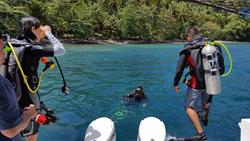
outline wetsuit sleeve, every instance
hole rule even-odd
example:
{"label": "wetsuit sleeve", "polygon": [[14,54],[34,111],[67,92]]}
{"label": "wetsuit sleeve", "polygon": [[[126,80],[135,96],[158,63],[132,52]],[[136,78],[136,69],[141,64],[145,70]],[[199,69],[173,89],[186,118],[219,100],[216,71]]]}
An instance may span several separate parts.
{"label": "wetsuit sleeve", "polygon": [[40,58],[43,57],[47,57],[60,56],[65,54],[65,49],[62,43],[55,37],[54,36],[51,32],[47,32],[45,33],[47,37],[52,45],[52,47],[49,47],[38,45],[33,46],[31,49],[32,55],[33,53],[36,57]]}
{"label": "wetsuit sleeve", "polygon": [[172,85],[177,86],[178,85],[181,78],[187,62],[186,59],[186,55],[185,54],[181,54],[179,58],[179,60],[177,64],[175,77],[174,80],[174,84]]}
{"label": "wetsuit sleeve", "polygon": [[53,47],[54,55],[55,56],[61,56],[65,54],[65,49],[62,43],[50,32],[46,32],[45,34],[49,40]]}
{"label": "wetsuit sleeve", "polygon": [[54,52],[53,48],[39,45],[36,45],[34,46],[30,49],[31,53],[35,55],[35,56],[39,58],[44,57],[53,57],[54,56]]}

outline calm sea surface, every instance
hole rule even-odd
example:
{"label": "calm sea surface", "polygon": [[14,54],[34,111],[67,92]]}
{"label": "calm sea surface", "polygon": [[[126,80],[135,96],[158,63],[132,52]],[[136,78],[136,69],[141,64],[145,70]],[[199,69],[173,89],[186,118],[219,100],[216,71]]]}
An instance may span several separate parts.
{"label": "calm sea surface", "polygon": [[[191,123],[187,117],[183,107],[183,101],[186,88],[185,84],[180,84],[182,93],[176,94],[172,87],[172,83],[178,58],[178,53],[184,44],[151,44],[149,45],[65,45],[67,53],[63,56],[58,58],[61,64],[67,82],[71,89],[71,94],[65,97],[61,92],[61,79],[58,69],[51,71],[47,71],[40,90],[41,99],[45,102],[47,106],[55,110],[55,113],[59,119],[56,123],[48,126],[42,126],[40,131],[39,138],[40,141],[83,141],[86,130],[91,121],[103,116],[111,118],[115,122],[117,138],[117,141],[136,141],[139,124],[142,119],[150,116],[154,116],[162,120],[165,124],[169,134],[176,137],[186,137],[194,135],[195,131]],[[232,55],[233,61],[233,71],[228,77],[222,78],[222,93],[214,97],[208,125],[205,129],[210,141],[240,141],[240,129],[238,124],[242,118],[250,117],[250,43],[233,43],[228,45]],[[149,98],[149,103],[145,108],[140,105],[128,106],[121,102],[121,97],[134,89],[137,84],[144,85],[145,93]],[[227,69],[229,62],[226,53],[223,53],[226,59]]]}

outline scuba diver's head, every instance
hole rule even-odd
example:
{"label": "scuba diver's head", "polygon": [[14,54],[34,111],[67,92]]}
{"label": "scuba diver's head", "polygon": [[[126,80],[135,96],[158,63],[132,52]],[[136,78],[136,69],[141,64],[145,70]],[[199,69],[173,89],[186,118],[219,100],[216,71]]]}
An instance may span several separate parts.
{"label": "scuba diver's head", "polygon": [[194,36],[197,35],[199,35],[199,32],[197,28],[193,27],[189,27],[186,32],[186,40],[190,42],[192,41]]}
{"label": "scuba diver's head", "polygon": [[143,87],[140,85],[136,87],[135,92],[137,94],[143,94]]}
{"label": "scuba diver's head", "polygon": [[26,16],[28,17],[23,17],[21,20],[21,32],[22,36],[25,36],[23,37],[28,38],[34,41],[38,41],[39,42],[42,38],[46,37],[45,36],[40,22],[41,21],[36,18],[31,16]]}

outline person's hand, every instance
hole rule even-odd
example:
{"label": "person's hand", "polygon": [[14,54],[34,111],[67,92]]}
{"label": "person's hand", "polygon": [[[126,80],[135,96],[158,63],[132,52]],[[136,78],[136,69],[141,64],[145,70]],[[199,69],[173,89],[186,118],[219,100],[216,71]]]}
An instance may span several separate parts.
{"label": "person's hand", "polygon": [[30,105],[29,107],[25,107],[23,114],[25,117],[32,119],[36,117],[38,113],[36,109],[35,105],[31,104]]}
{"label": "person's hand", "polygon": [[49,32],[51,32],[51,27],[46,25],[41,27],[44,33]]}
{"label": "person's hand", "polygon": [[179,93],[180,91],[180,89],[178,85],[176,86],[174,86],[176,93]]}

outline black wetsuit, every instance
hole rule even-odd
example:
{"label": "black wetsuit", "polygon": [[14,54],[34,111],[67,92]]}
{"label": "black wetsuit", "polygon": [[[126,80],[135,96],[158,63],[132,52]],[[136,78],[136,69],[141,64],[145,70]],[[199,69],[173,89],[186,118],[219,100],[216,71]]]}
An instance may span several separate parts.
{"label": "black wetsuit", "polygon": [[205,89],[205,81],[200,81],[198,80],[196,75],[194,71],[195,66],[196,68],[195,60],[192,59],[196,58],[192,56],[191,50],[188,49],[186,49],[198,44],[202,44],[204,41],[203,37],[200,35],[195,35],[192,41],[186,44],[185,45],[183,50],[181,51],[178,63],[176,68],[176,72],[174,80],[174,84],[172,85],[176,86],[178,85],[181,78],[183,74],[183,72],[187,65],[189,66],[191,78],[188,82],[187,85],[192,88],[195,89]]}
{"label": "black wetsuit", "polygon": [[[25,74],[26,74],[28,78],[28,82],[32,89],[34,89],[37,87],[39,78],[37,72],[38,72],[39,62],[41,57],[50,57],[54,56],[54,51],[52,47],[47,47],[40,44],[38,44],[31,47],[26,48],[23,57],[23,61],[22,59],[21,65]],[[25,108],[26,107],[30,105],[28,104],[33,104],[32,100],[31,100],[28,92],[30,92],[25,84],[26,83],[21,83],[22,91],[22,95],[20,100],[19,101],[19,105],[21,109]],[[27,40],[26,41],[27,43],[31,43]],[[23,80],[20,82],[24,82]],[[18,75],[21,76],[21,74]]]}
{"label": "black wetsuit", "polygon": [[128,101],[142,102],[146,102],[147,100],[147,98],[144,93],[140,94],[143,96],[139,96],[135,94],[135,92],[134,92],[130,94],[129,94],[125,96],[124,96],[127,100]]}

